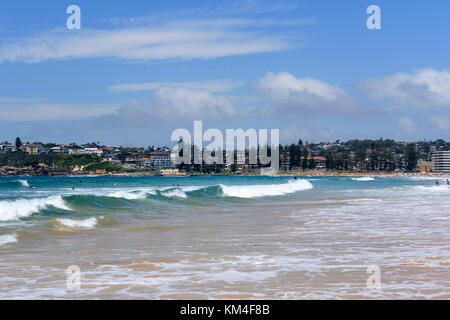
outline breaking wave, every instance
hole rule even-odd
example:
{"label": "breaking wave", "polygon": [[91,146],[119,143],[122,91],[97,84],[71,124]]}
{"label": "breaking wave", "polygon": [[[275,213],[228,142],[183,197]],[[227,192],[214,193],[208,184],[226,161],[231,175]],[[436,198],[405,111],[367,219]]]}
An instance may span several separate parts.
{"label": "breaking wave", "polygon": [[97,224],[98,222],[96,218],[92,217],[84,220],[77,220],[65,218],[57,219],[56,220],[58,223],[66,227],[75,228],[79,228],[90,229],[94,228]]}
{"label": "breaking wave", "polygon": [[116,192],[111,192],[106,194],[105,196],[108,197],[117,198],[121,198],[129,200],[135,200],[144,199],[146,198],[148,193],[143,191],[114,191]]}
{"label": "breaking wave", "polygon": [[372,177],[358,177],[356,178],[352,178],[352,180],[357,181],[372,181],[376,180]]}
{"label": "breaking wave", "polygon": [[18,187],[24,187],[29,188],[30,186],[27,180],[9,180],[11,181],[6,181],[0,182],[0,186],[7,187],[13,187],[11,188]]}
{"label": "breaking wave", "polygon": [[[0,221],[13,221],[22,219],[38,213],[44,210],[50,210],[43,215],[58,215],[64,213],[54,209],[69,210],[74,211],[78,207],[77,211],[81,208],[91,207],[103,210],[107,208],[116,207],[128,208],[135,205],[131,203],[124,203],[120,204],[117,202],[122,200],[135,201],[149,199],[159,201],[166,201],[175,200],[184,201],[188,199],[208,199],[233,197],[238,198],[256,198],[272,196],[280,196],[297,192],[304,190],[312,189],[313,185],[307,180],[299,179],[280,184],[238,185],[223,185],[223,184],[204,186],[171,186],[155,188],[145,188],[133,190],[119,190],[102,193],[95,191],[84,190],[83,194],[65,194],[52,196],[45,198],[36,198],[8,200],[4,200],[0,201]],[[67,219],[58,220],[59,223],[68,226],[92,227],[95,217],[90,220],[83,220],[83,222]]]}
{"label": "breaking wave", "polygon": [[252,198],[268,196],[277,196],[294,193],[300,191],[311,189],[314,187],[308,180],[294,180],[287,183],[282,184],[260,185],[229,186],[224,185],[220,185],[224,195],[226,196],[244,198]]}
{"label": "breaking wave", "polygon": [[12,200],[0,201],[0,221],[9,221],[16,220],[27,217],[33,214],[52,206],[53,207],[65,210],[71,210],[60,195],[56,196],[52,196],[47,198],[38,198],[28,199]]}

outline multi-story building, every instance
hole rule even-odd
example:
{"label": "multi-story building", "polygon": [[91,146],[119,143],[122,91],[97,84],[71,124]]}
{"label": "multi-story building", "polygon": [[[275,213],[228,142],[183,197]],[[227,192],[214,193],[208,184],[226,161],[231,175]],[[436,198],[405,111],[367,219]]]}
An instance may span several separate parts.
{"label": "multi-story building", "polygon": [[85,154],[89,154],[93,155],[102,156],[103,154],[103,149],[99,148],[84,148],[84,152]]}
{"label": "multi-story building", "polygon": [[149,157],[150,163],[151,168],[156,169],[168,169],[173,168],[175,167],[170,154],[157,152],[152,152]]}
{"label": "multi-story building", "polygon": [[14,146],[10,144],[6,144],[6,143],[4,144],[0,144],[0,150],[5,151],[12,151],[14,147]]}
{"label": "multi-story building", "polygon": [[436,172],[450,172],[450,151],[436,151],[433,155],[433,171]]}
{"label": "multi-story building", "polygon": [[23,146],[22,145],[21,149],[29,154],[38,154],[46,152],[48,152],[48,149],[44,148],[43,147],[41,144],[27,144]]}

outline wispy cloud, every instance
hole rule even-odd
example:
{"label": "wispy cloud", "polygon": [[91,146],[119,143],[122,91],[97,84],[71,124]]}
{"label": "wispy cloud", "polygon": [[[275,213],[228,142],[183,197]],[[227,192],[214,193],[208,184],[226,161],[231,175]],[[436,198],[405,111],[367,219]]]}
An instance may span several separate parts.
{"label": "wispy cloud", "polygon": [[237,113],[233,104],[226,96],[204,89],[190,88],[186,87],[162,86],[153,91],[149,98],[131,101],[122,106],[119,111],[119,116],[129,122],[138,122],[143,119],[154,120],[198,120],[225,119],[234,117]]}
{"label": "wispy cloud", "polygon": [[[169,21],[178,20],[199,19],[199,20],[235,17],[248,16],[259,16],[268,15],[273,16],[279,13],[291,12],[299,7],[298,3],[279,1],[242,0],[241,0],[236,0],[232,1],[227,1],[223,3],[217,2],[211,2],[204,6],[193,8],[178,10],[171,10],[152,12],[142,16],[124,17],[117,17],[104,19],[105,21],[117,26],[140,26],[154,24],[166,23]],[[297,19],[303,23],[315,23],[318,21],[314,18],[309,17]]]}
{"label": "wispy cloud", "polygon": [[425,69],[421,69],[410,73],[397,73],[384,77],[368,79],[361,82],[361,86],[372,99],[377,100],[390,100],[403,105],[411,105],[419,107],[450,106],[450,72],[445,70]]}
{"label": "wispy cloud", "polygon": [[92,29],[72,30],[55,30],[37,34],[31,37],[12,40],[4,40],[0,42],[0,63],[9,62],[20,62],[35,63],[48,60],[94,58],[98,57],[113,58],[130,61],[150,61],[170,59],[207,59],[230,56],[279,51],[299,46],[299,38],[285,32],[264,32],[263,28],[268,25],[299,25],[311,22],[300,19],[295,20],[249,19],[204,19],[172,22],[156,26],[134,27],[99,30]]}
{"label": "wispy cloud", "polygon": [[198,82],[157,82],[135,83],[130,83],[114,85],[107,88],[109,91],[116,92],[128,92],[147,91],[151,91],[156,90],[162,87],[170,87],[174,88],[181,87],[192,89],[203,89],[208,90],[212,92],[226,92],[231,90],[235,88],[243,86],[246,82],[241,80],[221,79],[213,80]]}
{"label": "wispy cloud", "polygon": [[0,121],[8,121],[12,122],[27,121],[47,121],[70,120],[81,120],[116,113],[119,107],[114,105],[90,105],[68,104],[61,104],[51,103],[41,99],[6,98],[0,98]]}

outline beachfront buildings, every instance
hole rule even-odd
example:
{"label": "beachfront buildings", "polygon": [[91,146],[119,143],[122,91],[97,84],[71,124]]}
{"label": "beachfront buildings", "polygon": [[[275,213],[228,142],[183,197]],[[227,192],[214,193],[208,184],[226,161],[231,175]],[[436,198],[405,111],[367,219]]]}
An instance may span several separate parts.
{"label": "beachfront buildings", "polygon": [[6,143],[2,143],[4,144],[0,144],[0,150],[3,151],[12,151],[14,147],[12,144]]}
{"label": "beachfront buildings", "polygon": [[93,155],[102,156],[103,154],[103,149],[99,148],[84,148],[83,151],[84,154],[89,154]]}
{"label": "beachfront buildings", "polygon": [[417,164],[417,168],[419,172],[424,173],[429,173],[433,171],[433,162],[431,161],[419,160]]}
{"label": "beachfront buildings", "polygon": [[450,172],[450,151],[436,151],[433,155],[433,171],[436,172]]}
{"label": "beachfront buildings", "polygon": [[175,167],[170,154],[162,152],[152,152],[149,157],[149,163],[151,168],[159,170],[162,169],[171,169]]}

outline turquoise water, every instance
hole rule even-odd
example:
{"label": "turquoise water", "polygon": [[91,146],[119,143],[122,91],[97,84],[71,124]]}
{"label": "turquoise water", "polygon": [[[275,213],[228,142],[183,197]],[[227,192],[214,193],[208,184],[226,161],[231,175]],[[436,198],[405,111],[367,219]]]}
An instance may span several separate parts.
{"label": "turquoise water", "polygon": [[[291,177],[0,177],[0,298],[240,298],[369,298],[376,297],[399,298],[424,298],[446,297],[449,293],[448,265],[450,248],[449,224],[450,192],[445,179],[440,179],[441,185],[436,186],[434,178],[329,177],[299,178],[295,180]],[[76,264],[82,270],[83,280],[80,290],[69,290],[66,285],[66,267]],[[366,268],[369,264],[381,267],[384,279],[381,289],[368,289]]]}

